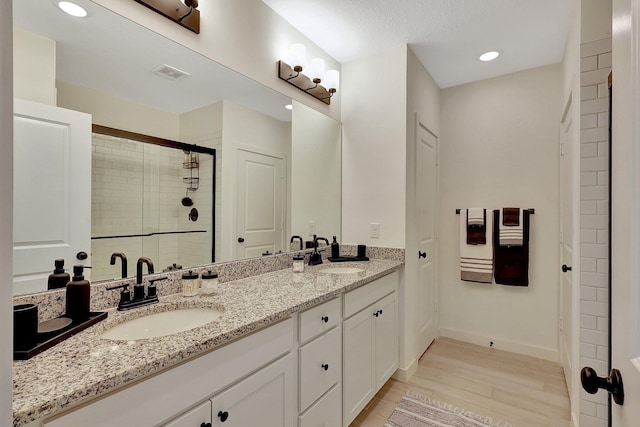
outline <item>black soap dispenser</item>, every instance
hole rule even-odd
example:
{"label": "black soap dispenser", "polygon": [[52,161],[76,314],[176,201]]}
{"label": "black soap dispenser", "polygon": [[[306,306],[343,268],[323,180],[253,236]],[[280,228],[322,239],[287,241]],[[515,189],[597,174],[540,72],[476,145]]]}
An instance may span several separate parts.
{"label": "black soap dispenser", "polygon": [[337,241],[336,236],[333,236],[333,241],[331,244],[331,257],[334,259],[339,258],[340,254],[340,252],[339,245]]}
{"label": "black soap dispenser", "polygon": [[90,282],[84,279],[84,268],[89,268],[91,267],[80,265],[75,265],[73,268],[73,278],[66,286],[66,315],[71,318],[73,322],[82,322],[88,320],[90,316]]}
{"label": "black soap dispenser", "polygon": [[49,275],[48,280],[48,290],[64,288],[70,280],[70,275],[64,271],[64,259],[57,259],[54,261],[55,267],[53,273]]}

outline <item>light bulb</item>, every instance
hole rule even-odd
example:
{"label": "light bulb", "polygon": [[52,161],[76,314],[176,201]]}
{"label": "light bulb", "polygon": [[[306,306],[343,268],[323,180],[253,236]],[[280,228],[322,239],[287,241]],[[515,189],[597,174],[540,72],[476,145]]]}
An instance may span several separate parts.
{"label": "light bulb", "polygon": [[339,72],[336,70],[332,69],[327,71],[325,77],[324,82],[323,82],[325,87],[329,90],[334,89],[332,90],[338,91],[339,87]]}
{"label": "light bulb", "polygon": [[300,43],[296,43],[291,46],[289,50],[289,64],[295,71],[299,72],[303,70],[306,65],[306,49],[304,45]]}
{"label": "light bulb", "polygon": [[87,17],[87,11],[81,6],[75,3],[67,1],[60,1],[57,6],[66,13],[72,16],[77,17]]}
{"label": "light bulb", "polygon": [[490,51],[483,53],[479,58],[481,61],[486,62],[491,61],[497,58],[500,54],[500,52],[496,51]]}
{"label": "light bulb", "polygon": [[320,83],[324,77],[325,67],[325,63],[323,59],[319,58],[313,58],[309,64],[307,75],[314,83]]}

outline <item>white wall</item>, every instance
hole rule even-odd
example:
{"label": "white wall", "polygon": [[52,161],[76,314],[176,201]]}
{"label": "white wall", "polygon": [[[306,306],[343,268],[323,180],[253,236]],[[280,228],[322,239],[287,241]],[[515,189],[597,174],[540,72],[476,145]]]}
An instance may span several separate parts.
{"label": "white wall", "polygon": [[581,22],[582,24],[580,28],[581,38],[581,43],[587,43],[605,38],[611,37],[612,31],[612,0],[581,0],[580,10]]}
{"label": "white wall", "polygon": [[406,220],[406,253],[404,275],[404,286],[400,292],[400,318],[401,328],[405,333],[401,338],[400,361],[400,368],[410,374],[413,369],[417,367],[417,361],[423,349],[415,347],[415,343],[418,333],[415,323],[417,297],[419,284],[417,255],[418,247],[418,237],[415,211],[416,207],[415,192],[415,163],[414,159],[415,147],[416,115],[438,137],[440,133],[440,89],[431,76],[409,47],[407,54],[407,105],[406,128]]}
{"label": "white wall", "polygon": [[129,100],[86,88],[58,81],[56,83],[58,90],[58,106],[73,110],[92,114],[92,123],[157,137],[169,139],[178,139],[179,133],[179,115],[129,101]]}
{"label": "white wall", "polygon": [[[439,263],[440,326],[442,335],[486,345],[493,340],[496,347],[553,360],[558,360],[558,203],[558,135],[561,99],[562,69],[560,65],[553,65],[443,90],[441,96],[440,178]],[[531,221],[529,276],[530,282],[528,287],[477,284],[460,280],[458,230],[459,216],[454,213],[456,208],[478,207],[497,208],[506,206],[517,206],[536,209]]]}
{"label": "white wall", "polygon": [[14,96],[18,98],[51,105],[56,105],[56,89],[55,85],[56,71],[56,45],[54,41],[26,31],[14,29]]}
{"label": "white wall", "polygon": [[94,0],[99,4],[142,25],[253,79],[336,119],[340,118],[341,90],[332,99],[332,105],[328,106],[278,78],[276,62],[283,58],[289,46],[294,43],[300,42],[306,44],[308,57],[318,56],[324,58],[328,69],[332,68],[340,70],[340,64],[319,48],[260,0],[200,2],[198,9],[201,13],[201,33],[197,34],[187,30],[140,4],[129,0]]}
{"label": "white wall", "polygon": [[[407,75],[406,71],[407,57],[407,46],[403,45],[378,54],[343,65],[341,89],[342,95],[343,149],[342,168],[343,172],[342,195],[343,200],[342,215],[343,243],[361,244],[399,248],[405,248],[406,170],[406,159]],[[370,238],[370,223],[380,223],[380,238]]]}
{"label": "white wall", "polygon": [[13,334],[12,295],[12,269],[13,247],[13,208],[12,204],[13,196],[13,97],[12,76],[13,72],[12,49],[12,0],[0,0],[0,154],[0,193],[3,201],[0,205],[0,258],[0,288],[0,425],[10,426],[12,422],[12,338]]}
{"label": "white wall", "polygon": [[292,113],[291,135],[291,228],[288,234],[301,236],[306,240],[311,240],[314,233],[308,233],[308,221],[315,221],[316,235],[328,238],[331,242],[331,236],[337,236],[338,241],[341,242],[341,126],[339,122],[295,101]]}

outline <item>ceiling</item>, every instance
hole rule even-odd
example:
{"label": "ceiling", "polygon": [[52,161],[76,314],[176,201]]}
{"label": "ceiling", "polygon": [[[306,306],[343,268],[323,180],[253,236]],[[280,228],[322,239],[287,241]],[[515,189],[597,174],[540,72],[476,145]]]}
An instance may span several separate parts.
{"label": "ceiling", "polygon": [[[343,64],[407,43],[441,88],[445,88],[514,72],[561,62],[570,24],[573,1],[568,0],[312,0],[262,0],[270,7],[336,60]],[[478,56],[488,50],[499,50],[503,55],[491,62],[480,62]]]}
{"label": "ceiling", "polygon": [[[82,19],[72,18],[58,9],[53,1],[33,0],[14,0],[14,26],[56,41],[56,80],[84,87],[166,111],[178,114],[218,102],[223,99],[230,100],[283,121],[291,121],[291,112],[283,107],[291,102],[289,98],[137,24],[91,2],[82,2],[88,8],[89,15]],[[165,64],[189,73],[188,77],[173,81],[165,77],[156,75],[151,71]]]}

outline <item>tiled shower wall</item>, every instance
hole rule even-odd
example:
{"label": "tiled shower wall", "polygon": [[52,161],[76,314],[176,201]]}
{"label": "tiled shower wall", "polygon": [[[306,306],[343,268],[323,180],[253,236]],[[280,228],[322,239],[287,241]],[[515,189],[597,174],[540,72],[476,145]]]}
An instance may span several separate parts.
{"label": "tiled shower wall", "polygon": [[[181,201],[186,194],[186,184],[181,180],[189,175],[189,169],[182,169],[183,151],[139,143],[120,138],[94,134],[92,148],[92,236],[121,235],[173,231],[206,230],[206,233],[156,235],[145,237],[120,238],[92,240],[92,264],[91,281],[120,277],[120,262],[115,267],[108,264],[112,252],[125,252],[129,261],[129,277],[134,273],[135,261],[142,255],[152,258],[157,272],[174,263],[189,266],[211,263],[212,223],[212,156],[201,154],[201,166],[199,173],[202,178],[198,191],[188,192],[195,204],[191,207],[182,206]],[[199,215],[197,222],[188,220],[188,213],[192,207],[198,209]]]}
{"label": "tiled shower wall", "polygon": [[[607,79],[611,69],[612,44],[611,37],[581,45],[581,194],[580,220],[581,226],[580,319],[580,367],[589,366],[595,369],[600,376],[608,376],[608,234],[609,166],[608,115],[609,100]],[[600,392],[592,396],[581,390],[580,413],[580,427],[606,427],[608,418],[607,410],[607,393]]]}

